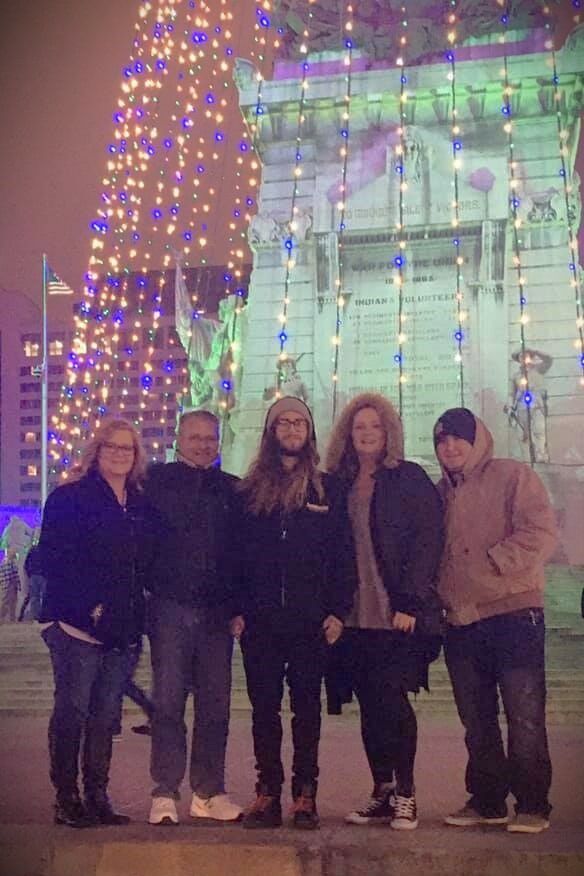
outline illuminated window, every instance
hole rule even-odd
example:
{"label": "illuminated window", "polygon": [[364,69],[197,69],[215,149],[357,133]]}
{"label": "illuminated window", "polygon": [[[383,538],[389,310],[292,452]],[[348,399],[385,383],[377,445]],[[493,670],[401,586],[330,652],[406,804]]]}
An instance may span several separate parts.
{"label": "illuminated window", "polygon": [[73,352],[77,355],[82,355],[86,354],[87,350],[86,342],[80,338],[76,337],[73,340],[72,346]]}
{"label": "illuminated window", "polygon": [[38,357],[40,353],[40,343],[36,341],[30,340],[24,340],[23,345],[24,349],[24,353],[26,357]]}
{"label": "illuminated window", "polygon": [[25,437],[24,439],[26,443],[32,443],[36,441],[36,436],[35,432],[30,432],[30,431],[25,433]]}
{"label": "illuminated window", "polygon": [[55,339],[49,342],[49,356],[59,356],[63,354],[64,344],[62,340]]}
{"label": "illuminated window", "polygon": [[30,477],[36,477],[38,473],[37,466],[33,464],[29,464],[27,467],[27,475]]}

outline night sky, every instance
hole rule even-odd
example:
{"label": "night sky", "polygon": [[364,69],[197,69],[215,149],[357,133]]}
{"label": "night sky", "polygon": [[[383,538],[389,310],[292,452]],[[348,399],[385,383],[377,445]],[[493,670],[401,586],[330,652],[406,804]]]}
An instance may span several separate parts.
{"label": "night sky", "polygon": [[[89,224],[97,209],[106,157],[106,147],[112,136],[112,119],[121,80],[121,70],[129,58],[139,0],[9,0],[2,5],[2,34],[0,38],[0,167],[0,287],[21,291],[39,301],[41,284],[41,252],[46,251],[51,265],[68,284],[79,290],[87,264],[90,235]],[[245,43],[252,31],[253,0],[234,0],[232,7],[248,27],[236,27],[239,54],[246,56]],[[206,255],[209,263],[226,261],[227,253],[216,234]],[[564,33],[571,26],[571,15],[565,15]],[[568,13],[572,4],[566,3],[563,12]]]}
{"label": "night sky", "polygon": [[73,288],[79,288],[89,254],[89,222],[98,202],[105,159],[105,147],[112,130],[112,115],[120,84],[120,71],[129,54],[138,3],[133,0],[31,0],[24,1],[3,3],[0,61],[1,175],[0,248],[0,284],[6,289],[23,291],[36,301],[40,299],[42,251],[47,251],[50,264]]}

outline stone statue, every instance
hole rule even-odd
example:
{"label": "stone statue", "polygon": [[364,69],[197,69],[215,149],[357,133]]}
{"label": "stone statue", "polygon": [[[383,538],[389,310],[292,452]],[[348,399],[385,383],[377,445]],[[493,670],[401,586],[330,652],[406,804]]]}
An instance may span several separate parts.
{"label": "stone statue", "polygon": [[251,248],[255,251],[258,247],[265,246],[278,241],[280,237],[279,225],[271,214],[267,213],[257,212],[251,219],[248,228],[248,241]]}
{"label": "stone statue", "polygon": [[[526,462],[549,463],[550,459],[547,441],[547,420],[548,412],[546,382],[544,376],[553,364],[553,358],[544,352],[535,349],[525,348],[514,353],[511,358],[520,366],[513,378],[513,395],[511,405],[505,406],[505,411],[508,415],[510,425],[517,429],[522,454]],[[527,388],[531,396],[529,411],[524,398]],[[527,377],[527,386],[524,384]]]}
{"label": "stone statue", "polygon": [[310,397],[309,392],[303,379],[297,370],[297,363],[304,354],[300,354],[297,358],[290,356],[282,360],[278,359],[276,369],[275,382],[274,386],[265,388],[263,395],[263,400],[271,403],[278,392],[280,396],[285,396],[299,398],[310,406]]}

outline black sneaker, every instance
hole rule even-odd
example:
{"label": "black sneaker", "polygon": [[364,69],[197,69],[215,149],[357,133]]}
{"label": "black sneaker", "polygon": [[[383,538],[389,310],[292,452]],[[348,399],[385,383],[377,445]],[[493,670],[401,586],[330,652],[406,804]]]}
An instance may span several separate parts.
{"label": "black sneaker", "polygon": [[259,792],[254,802],[244,814],[242,823],[244,828],[251,829],[276,828],[282,826],[282,814],[280,797]]}
{"label": "black sneaker", "polygon": [[312,830],[319,828],[319,819],[317,811],[315,798],[313,794],[301,794],[294,800],[292,808],[293,825],[295,829]]}
{"label": "black sneaker", "polygon": [[85,804],[85,808],[88,815],[96,825],[115,826],[127,825],[131,820],[129,816],[117,813],[113,809],[110,802],[107,798],[104,800],[95,801],[90,799],[86,799]]}
{"label": "black sneaker", "polygon": [[95,825],[95,821],[89,815],[80,799],[73,797],[74,798],[57,800],[54,809],[54,823],[58,825],[65,825],[74,828],[80,829],[90,827]]}
{"label": "black sneaker", "polygon": [[375,788],[371,797],[363,807],[354,810],[348,813],[345,817],[345,822],[350,824],[361,825],[373,823],[387,823],[391,822],[394,812],[394,795],[395,789],[391,787],[381,789]]}
{"label": "black sneaker", "polygon": [[390,822],[391,828],[397,830],[412,830],[418,827],[417,810],[415,797],[413,794],[407,797],[396,793],[393,800],[393,816]]}

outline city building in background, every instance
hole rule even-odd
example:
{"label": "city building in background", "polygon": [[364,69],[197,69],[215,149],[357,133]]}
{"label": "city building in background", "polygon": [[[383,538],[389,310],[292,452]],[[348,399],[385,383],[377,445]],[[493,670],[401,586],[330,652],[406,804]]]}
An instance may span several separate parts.
{"label": "city building in background", "polygon": [[[117,327],[119,340],[112,391],[107,412],[119,414],[133,421],[140,431],[149,460],[163,461],[172,449],[178,411],[190,398],[190,383],[187,352],[181,344],[175,326],[174,271],[168,271],[162,288],[161,315],[154,336],[149,322],[140,318],[138,295],[124,312],[124,324]],[[0,504],[23,508],[39,507],[41,492],[41,310],[24,294],[0,289],[0,449]],[[48,320],[48,367],[49,451],[51,456],[52,421],[58,413],[67,384],[68,360],[72,352],[84,353],[75,347],[74,312],[79,303],[66,296],[49,297]],[[217,316],[220,301],[226,297],[225,268],[215,267],[184,268],[183,273],[193,305],[193,315],[211,319]],[[49,490],[61,480],[61,466],[49,466]],[[145,278],[153,283],[160,281],[161,273],[153,271]],[[241,287],[247,288],[249,273],[247,268]],[[148,404],[144,401],[145,380],[148,386]]]}

